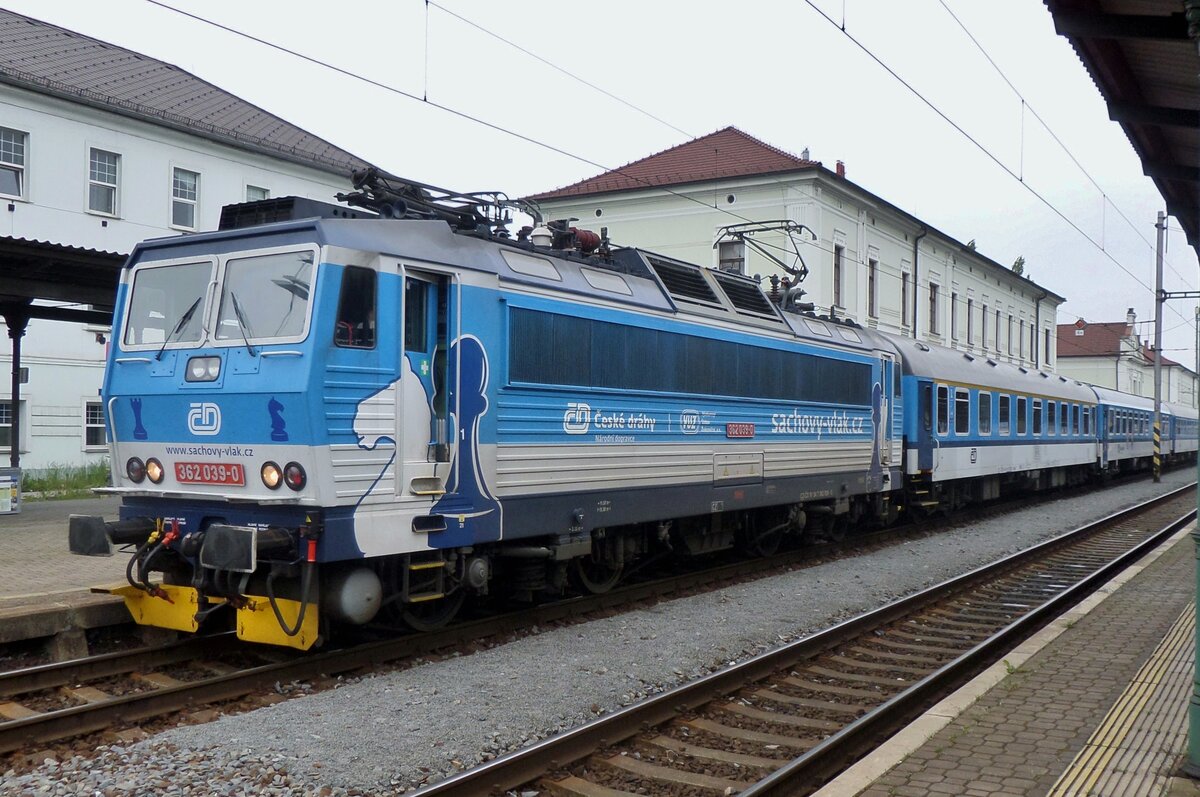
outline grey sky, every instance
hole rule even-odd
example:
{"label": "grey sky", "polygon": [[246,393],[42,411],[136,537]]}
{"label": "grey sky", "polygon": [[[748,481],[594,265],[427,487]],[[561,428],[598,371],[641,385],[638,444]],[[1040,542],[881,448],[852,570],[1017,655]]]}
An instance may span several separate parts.
{"label": "grey sky", "polygon": [[[10,9],[172,62],[397,174],[459,190],[497,189],[516,196],[562,186],[731,124],[796,155],[805,148],[828,167],[843,159],[849,178],[1006,265],[1023,254],[1028,277],[1069,298],[1058,320],[1118,321],[1132,305],[1144,321],[1153,314],[1154,216],[1163,203],[1069,44],[1054,33],[1049,14],[1038,0],[983,2],[960,0],[813,0],[829,15],[1093,239],[1102,252],[891,76],[806,2],[531,2],[514,4],[457,0],[362,0],[333,4],[308,0],[168,0],[164,2],[555,147],[585,160],[554,152],[407,97],[355,80],[140,0],[6,0]],[[1165,316],[1167,355],[1186,364],[1194,363],[1193,302],[1176,302]],[[1197,263],[1181,232],[1170,232],[1166,289],[1195,289]],[[459,15],[659,118],[660,122],[570,78],[448,13]],[[972,43],[946,6],[962,21],[1024,97],[1027,107]],[[1101,188],[1081,172],[1029,111],[1044,119]]]}

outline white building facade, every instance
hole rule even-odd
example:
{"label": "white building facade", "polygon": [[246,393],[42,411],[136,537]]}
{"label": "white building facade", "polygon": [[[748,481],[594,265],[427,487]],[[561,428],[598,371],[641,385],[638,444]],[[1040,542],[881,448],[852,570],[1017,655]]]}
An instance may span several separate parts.
{"label": "white building facade", "polygon": [[[333,201],[336,192],[350,190],[350,170],[367,165],[339,149],[176,68],[83,36],[4,11],[0,13],[0,37],[20,37],[26,29],[59,41],[42,60],[26,58],[15,67],[0,52],[0,239],[43,242],[125,255],[142,239],[216,229],[223,204],[290,195]],[[99,397],[109,328],[33,318],[22,341],[21,365],[27,373],[14,409],[9,378],[13,359],[7,346],[0,347],[0,453],[9,453],[14,412],[19,413],[21,465],[26,470],[103,461],[107,453]],[[102,94],[95,84],[96,71],[80,65],[77,75],[63,74],[54,50],[79,53],[81,47],[101,63],[139,64],[141,70],[120,84],[140,86],[135,101]],[[171,101],[200,100],[221,106],[221,116],[199,109],[195,119],[169,106]],[[237,127],[248,122],[288,142],[273,150],[270,138],[248,135]],[[44,86],[31,71],[42,66],[56,78]]]}
{"label": "white building facade", "polygon": [[598,232],[604,226],[615,245],[635,245],[683,260],[763,277],[766,290],[771,276],[786,277],[784,269],[757,248],[722,234],[727,225],[783,220],[805,228],[797,233],[762,232],[751,237],[794,267],[793,245],[810,271],[802,286],[816,313],[850,318],[863,325],[1030,367],[1052,370],[1056,362],[1056,310],[1065,300],[846,179],[842,164],[833,172],[814,161],[784,153],[733,128],[728,128],[577,184],[531,197],[539,203],[546,219],[577,218],[576,225]]}

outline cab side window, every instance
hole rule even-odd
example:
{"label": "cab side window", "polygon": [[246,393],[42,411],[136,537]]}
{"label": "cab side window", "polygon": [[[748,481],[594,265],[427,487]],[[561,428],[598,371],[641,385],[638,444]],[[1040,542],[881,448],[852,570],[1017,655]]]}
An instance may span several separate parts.
{"label": "cab side window", "polygon": [[370,269],[350,266],[343,273],[334,338],[335,344],[340,347],[370,349],[376,346],[376,273]]}

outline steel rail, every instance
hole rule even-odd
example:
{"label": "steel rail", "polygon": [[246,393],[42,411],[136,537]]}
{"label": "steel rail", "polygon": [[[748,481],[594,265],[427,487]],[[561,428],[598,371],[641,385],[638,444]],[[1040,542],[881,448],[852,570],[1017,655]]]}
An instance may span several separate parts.
{"label": "steel rail", "polygon": [[[1146,512],[1197,488],[1194,483],[1112,514],[841,623],[820,632],[670,690],[417,790],[413,797],[454,797],[501,792],[527,783],[635,735],[842,644],[978,582],[1043,557],[1107,526]],[[849,725],[741,794],[758,796],[795,793],[797,782],[818,783],[846,765],[850,751],[871,747],[900,716],[907,716],[927,704],[954,679],[961,680],[1009,644],[1093,591],[1114,572],[1132,562],[1194,518],[1194,509],[1062,593],[1001,630],[998,641],[986,641]]]}
{"label": "steel rail", "polygon": [[232,631],[217,635],[191,637],[164,645],[139,647],[59,662],[0,672],[0,698],[10,698],[35,691],[55,688],[134,672],[144,668],[157,668],[180,662],[190,662],[202,657],[210,657],[235,648],[236,641]]}
{"label": "steel rail", "polygon": [[[522,630],[533,625],[554,622],[739,578],[764,576],[804,562],[868,546],[909,538],[904,527],[894,527],[840,542],[809,546],[767,559],[757,558],[623,586],[606,593],[578,597],[467,621],[436,631],[361,644],[351,648],[327,650],[169,687],[161,687],[0,723],[0,753],[99,731],[116,724],[141,720],[207,704],[236,699],[281,681],[305,680],[357,670]],[[24,694],[181,662],[220,656],[220,652],[245,648],[229,634],[191,638],[159,647],[141,648],[0,673],[0,698],[12,698]],[[254,653],[274,653],[276,649],[256,649]],[[221,646],[217,652],[212,649],[214,639]]]}
{"label": "steel rail", "polygon": [[[811,546],[766,559],[753,559],[630,585],[602,594],[584,596],[468,621],[434,632],[364,643],[350,648],[328,650],[170,686],[159,687],[97,702],[45,712],[24,718],[0,722],[0,753],[99,731],[116,724],[133,722],[207,704],[237,699],[280,682],[304,680],[350,672],[522,630],[532,625],[554,622],[743,577],[768,575],[807,561],[898,539],[909,539],[907,527],[894,527],[845,541]],[[13,696],[185,661],[214,657],[213,640],[226,650],[240,647],[228,634],[188,639],[157,648],[143,648],[24,669],[0,674],[0,698]],[[754,680],[759,676],[739,671],[735,678]],[[1155,500],[1167,500],[1174,492]]]}

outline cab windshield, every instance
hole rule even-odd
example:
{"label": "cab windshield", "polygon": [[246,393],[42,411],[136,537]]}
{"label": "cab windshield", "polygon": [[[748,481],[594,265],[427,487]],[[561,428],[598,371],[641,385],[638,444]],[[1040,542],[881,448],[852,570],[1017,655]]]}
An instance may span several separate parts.
{"label": "cab windshield", "polygon": [[168,342],[196,343],[201,340],[206,311],[205,300],[214,265],[208,261],[143,268],[138,271],[134,279],[124,338],[125,345],[163,345]]}
{"label": "cab windshield", "polygon": [[214,336],[217,341],[265,340],[298,337],[303,333],[307,316],[313,270],[313,258],[311,252],[289,252],[266,255],[230,258],[227,262],[222,283],[217,321]]}

